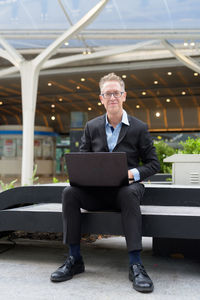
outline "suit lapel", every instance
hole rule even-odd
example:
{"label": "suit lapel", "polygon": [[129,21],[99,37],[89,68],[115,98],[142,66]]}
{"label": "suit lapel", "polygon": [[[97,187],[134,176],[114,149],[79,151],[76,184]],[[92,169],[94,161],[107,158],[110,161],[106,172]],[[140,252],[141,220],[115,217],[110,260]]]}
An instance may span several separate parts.
{"label": "suit lapel", "polygon": [[118,140],[116,146],[120,143],[121,143],[121,142],[124,138],[126,135],[129,128],[129,126],[122,123],[122,125],[119,135]]}
{"label": "suit lapel", "polygon": [[106,121],[105,117],[105,113],[100,120],[99,125],[99,129],[100,137],[102,138],[103,146],[105,147],[106,151],[109,151],[107,141],[105,126],[105,119]]}

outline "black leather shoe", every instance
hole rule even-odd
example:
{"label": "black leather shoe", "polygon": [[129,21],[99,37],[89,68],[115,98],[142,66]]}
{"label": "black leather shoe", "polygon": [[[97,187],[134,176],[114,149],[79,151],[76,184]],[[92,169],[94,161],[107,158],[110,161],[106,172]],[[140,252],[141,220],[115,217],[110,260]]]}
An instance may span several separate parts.
{"label": "black leather shoe", "polygon": [[54,282],[59,282],[66,281],[70,279],[72,279],[73,275],[81,273],[85,271],[84,262],[83,263],[82,257],[78,260],[76,262],[73,256],[69,256],[66,260],[65,263],[54,272],[51,275],[50,279]]}
{"label": "black leather shoe", "polygon": [[145,270],[143,265],[139,264],[134,264],[130,266],[129,271],[129,278],[133,283],[133,288],[137,291],[145,293],[149,293],[152,292],[154,288],[152,280],[150,278]]}

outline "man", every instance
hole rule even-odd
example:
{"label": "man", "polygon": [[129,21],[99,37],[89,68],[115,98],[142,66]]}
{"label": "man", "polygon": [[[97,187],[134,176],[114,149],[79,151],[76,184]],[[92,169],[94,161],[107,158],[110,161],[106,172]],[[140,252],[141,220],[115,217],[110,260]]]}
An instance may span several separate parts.
{"label": "man", "polygon": [[132,183],[127,186],[113,188],[109,187],[100,188],[66,187],[63,193],[63,221],[64,243],[69,243],[69,256],[63,265],[54,272],[51,276],[51,281],[56,282],[72,279],[73,275],[84,272],[84,265],[82,257],[80,253],[81,226],[81,217],[80,208],[93,211],[106,209],[121,210],[122,223],[127,245],[129,257],[129,278],[133,283],[134,289],[140,292],[153,292],[153,283],[142,265],[140,254],[142,247],[142,243],[140,201],[144,192],[144,185],[139,182],[159,171],[159,163],[146,124],[136,118],[129,116],[123,108],[123,104],[126,99],[125,85],[121,77],[111,73],[101,78],[100,83],[100,99],[106,110],[106,114],[89,121],[86,125],[82,139],[82,143],[80,147],[80,151],[93,152],[126,152],[128,165],[128,177],[132,179]]}

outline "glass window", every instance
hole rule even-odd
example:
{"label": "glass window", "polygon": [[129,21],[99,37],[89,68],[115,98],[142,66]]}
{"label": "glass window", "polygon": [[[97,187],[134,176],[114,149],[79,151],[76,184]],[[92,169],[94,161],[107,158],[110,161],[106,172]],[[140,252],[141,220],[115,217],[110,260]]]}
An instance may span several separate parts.
{"label": "glass window", "polygon": [[16,155],[16,140],[11,138],[7,138],[9,139],[3,139],[3,156],[6,157],[15,157]]}
{"label": "glass window", "polygon": [[49,138],[45,138],[43,141],[43,146],[42,144],[43,150],[43,159],[49,159],[53,158],[53,142],[52,138],[48,137]]}

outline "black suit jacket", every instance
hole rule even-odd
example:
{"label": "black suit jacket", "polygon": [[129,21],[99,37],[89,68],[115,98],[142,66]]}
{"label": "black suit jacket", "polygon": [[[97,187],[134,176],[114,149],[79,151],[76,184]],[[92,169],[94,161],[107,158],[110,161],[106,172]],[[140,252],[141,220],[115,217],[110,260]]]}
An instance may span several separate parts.
{"label": "black suit jacket", "polygon": [[[141,181],[159,171],[160,165],[149,133],[147,125],[143,122],[132,116],[128,115],[128,119],[130,124],[129,126],[122,123],[122,126],[117,143],[112,152],[126,152],[127,156],[128,169],[137,168],[140,173],[140,179]],[[80,147],[80,151],[89,152],[109,152],[107,141],[105,126],[106,119],[106,115],[103,115],[87,122],[82,139],[82,142]],[[140,160],[142,163],[141,165]]]}

